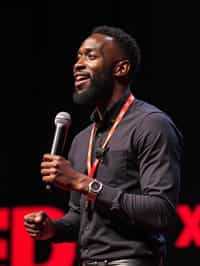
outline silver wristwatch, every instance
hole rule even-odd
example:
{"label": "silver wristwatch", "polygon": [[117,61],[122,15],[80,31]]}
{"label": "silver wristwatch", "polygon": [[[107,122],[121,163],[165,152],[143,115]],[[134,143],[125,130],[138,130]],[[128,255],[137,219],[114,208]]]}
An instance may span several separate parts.
{"label": "silver wristwatch", "polygon": [[87,197],[89,200],[95,200],[98,194],[99,194],[103,187],[103,184],[99,181],[96,179],[92,180],[89,184],[89,188],[88,192]]}

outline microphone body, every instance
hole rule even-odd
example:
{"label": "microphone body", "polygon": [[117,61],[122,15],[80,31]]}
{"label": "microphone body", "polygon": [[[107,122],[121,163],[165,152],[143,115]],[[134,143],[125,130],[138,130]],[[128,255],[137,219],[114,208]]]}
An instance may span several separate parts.
{"label": "microphone body", "polygon": [[[71,124],[71,117],[69,113],[65,112],[60,112],[56,115],[55,120],[55,124],[56,128],[55,131],[52,145],[51,150],[51,154],[54,155],[61,155],[62,157],[64,149],[68,132],[69,127]],[[51,190],[51,185],[47,183],[46,188],[47,190]]]}

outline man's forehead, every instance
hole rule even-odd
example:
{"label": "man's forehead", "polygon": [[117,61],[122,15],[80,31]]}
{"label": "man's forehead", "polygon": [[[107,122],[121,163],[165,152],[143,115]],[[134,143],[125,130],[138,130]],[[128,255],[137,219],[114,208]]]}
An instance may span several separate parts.
{"label": "man's forehead", "polygon": [[113,45],[113,38],[109,36],[102,34],[96,33],[91,35],[86,39],[84,40],[81,46],[82,47],[90,49],[92,48],[95,49],[103,48],[101,47]]}

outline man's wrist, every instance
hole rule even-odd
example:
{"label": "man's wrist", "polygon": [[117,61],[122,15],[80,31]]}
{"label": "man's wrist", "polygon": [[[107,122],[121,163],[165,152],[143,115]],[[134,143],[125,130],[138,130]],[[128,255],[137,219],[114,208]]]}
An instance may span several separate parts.
{"label": "man's wrist", "polygon": [[83,194],[87,194],[89,190],[89,184],[93,179],[85,175],[81,175],[80,178],[80,180],[77,190],[83,193]]}
{"label": "man's wrist", "polygon": [[79,185],[77,190],[81,192],[86,195],[89,200],[95,200],[96,198],[103,188],[103,184],[99,180],[91,178],[85,175],[82,175],[79,177],[80,179]]}
{"label": "man's wrist", "polygon": [[103,186],[102,182],[98,181],[97,179],[93,179],[89,184],[89,190],[88,188],[87,198],[90,200],[96,200],[96,198],[99,194],[103,188]]}

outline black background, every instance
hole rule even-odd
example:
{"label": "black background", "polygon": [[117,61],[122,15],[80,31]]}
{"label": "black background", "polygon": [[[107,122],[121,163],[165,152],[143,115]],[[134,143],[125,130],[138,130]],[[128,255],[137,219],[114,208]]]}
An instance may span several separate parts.
{"label": "black background", "polygon": [[[90,122],[88,115],[90,111],[72,103],[73,80],[72,75],[72,65],[79,45],[93,27],[102,24],[106,24],[122,27],[135,37],[138,41],[142,51],[142,69],[135,82],[134,95],[154,104],[170,114],[184,135],[185,151],[185,160],[181,188],[180,204],[189,204],[193,209],[199,202],[199,188],[198,153],[199,149],[198,130],[198,99],[195,95],[199,87],[198,82],[198,20],[195,11],[197,7],[190,5],[162,3],[162,5],[151,1],[99,1],[82,1],[78,2],[60,1],[56,2],[40,1],[29,2],[15,1],[8,1],[0,5],[0,117],[1,126],[0,135],[0,206],[13,206],[39,204],[49,204],[58,206],[66,210],[66,205],[68,194],[57,190],[50,194],[45,192],[39,172],[40,161],[43,153],[50,151],[54,130],[54,118],[58,111],[68,111],[72,117],[72,125],[67,139],[66,152],[74,135]],[[198,265],[199,257],[198,248],[193,245],[186,249],[175,249],[173,244],[182,227],[181,221],[175,229],[169,249],[169,266],[176,265],[188,265],[190,256]]]}

